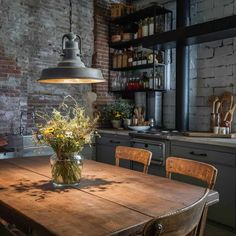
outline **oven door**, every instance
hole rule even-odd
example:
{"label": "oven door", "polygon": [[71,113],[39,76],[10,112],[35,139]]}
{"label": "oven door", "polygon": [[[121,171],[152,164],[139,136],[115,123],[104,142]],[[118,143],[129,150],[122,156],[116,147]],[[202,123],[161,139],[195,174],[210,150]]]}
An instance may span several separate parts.
{"label": "oven door", "polygon": [[152,152],[152,159],[151,163],[161,166],[164,166],[165,164],[165,142],[148,140],[139,139],[133,138],[131,141],[131,146],[133,147],[140,148],[148,150]]}
{"label": "oven door", "polygon": [[[165,142],[148,140],[139,139],[133,138],[131,141],[131,146],[133,147],[140,148],[148,150],[152,152],[152,158],[151,163],[149,167],[148,172],[150,174],[161,176],[165,176],[165,165],[166,147]],[[132,169],[142,171],[143,166],[137,163],[132,163]]]}

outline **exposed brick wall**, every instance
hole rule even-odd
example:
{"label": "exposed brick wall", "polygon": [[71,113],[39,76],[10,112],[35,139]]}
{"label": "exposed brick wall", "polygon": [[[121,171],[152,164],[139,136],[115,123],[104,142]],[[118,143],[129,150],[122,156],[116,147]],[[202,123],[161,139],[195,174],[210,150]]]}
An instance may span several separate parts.
{"label": "exposed brick wall", "polygon": [[[17,0],[13,1],[3,0],[0,3],[0,25],[1,29],[0,34],[0,101],[0,134],[5,133],[16,133],[20,125],[20,114],[22,113],[23,126],[30,132],[32,124],[32,117],[29,113],[34,110],[44,109],[51,106],[57,106],[62,100],[64,96],[69,94],[76,98],[80,103],[84,104],[84,94],[92,89],[90,85],[50,85],[40,84],[36,81],[40,76],[42,69],[56,65],[60,58],[59,52],[61,51],[61,37],[69,31],[69,1],[61,0],[44,0],[40,1],[36,0]],[[83,43],[82,59],[87,66],[91,66],[94,42],[93,28],[94,24],[93,13],[93,1],[77,1],[73,0],[73,31],[81,36]]]}
{"label": "exposed brick wall", "polygon": [[[116,97],[115,94],[108,92],[109,88],[109,32],[109,28],[110,10],[111,4],[114,3],[124,2],[126,1],[112,0],[114,1],[102,0],[94,0],[94,55],[93,66],[102,69],[103,76],[106,80],[106,83],[97,84],[93,85],[93,89],[97,94],[97,103],[98,105],[113,101]],[[110,73],[111,79],[114,75],[111,71]]]}

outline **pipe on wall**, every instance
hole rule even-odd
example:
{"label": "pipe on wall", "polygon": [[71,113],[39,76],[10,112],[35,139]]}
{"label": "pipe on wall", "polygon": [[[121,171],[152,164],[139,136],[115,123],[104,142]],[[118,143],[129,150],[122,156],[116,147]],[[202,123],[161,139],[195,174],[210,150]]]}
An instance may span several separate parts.
{"label": "pipe on wall", "polygon": [[[179,40],[176,46],[176,117],[175,121],[176,125],[176,129],[180,131],[185,131],[189,130],[189,48],[184,45],[183,41]],[[187,26],[190,22],[190,0],[177,0],[176,5],[176,27],[178,28]]]}

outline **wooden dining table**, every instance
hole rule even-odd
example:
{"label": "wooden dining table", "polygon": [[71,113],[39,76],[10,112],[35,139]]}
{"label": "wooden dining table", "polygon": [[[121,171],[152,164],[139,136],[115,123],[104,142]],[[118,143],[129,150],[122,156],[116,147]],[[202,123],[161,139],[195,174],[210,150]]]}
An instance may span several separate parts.
{"label": "wooden dining table", "polygon": [[[9,222],[14,224],[24,232],[29,232],[33,235],[41,236],[54,235],[72,236],[81,235],[85,236],[118,235],[127,235],[141,229],[145,223],[153,218],[181,209],[194,203],[204,194],[205,190],[204,188],[180,182],[123,168],[88,160],[84,161],[82,176],[79,186],[71,188],[54,188],[50,180],[51,177],[49,159],[45,157],[34,157],[30,158],[17,158],[0,160],[0,217]],[[217,191],[211,191],[208,196],[207,203],[209,205],[216,203],[219,199]]]}

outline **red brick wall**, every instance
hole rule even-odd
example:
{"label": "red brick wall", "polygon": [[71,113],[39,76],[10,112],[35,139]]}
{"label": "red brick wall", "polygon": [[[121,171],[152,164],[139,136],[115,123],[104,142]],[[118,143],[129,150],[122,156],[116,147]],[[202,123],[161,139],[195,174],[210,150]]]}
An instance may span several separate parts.
{"label": "red brick wall", "polygon": [[94,51],[93,66],[102,70],[103,75],[106,80],[106,83],[96,84],[93,85],[93,89],[97,94],[97,104],[104,104],[111,101],[115,100],[115,95],[111,93],[108,93],[108,89],[109,85],[108,83],[109,73],[109,25],[110,11],[110,7],[112,2],[120,2],[118,1],[98,0],[94,0]]}
{"label": "red brick wall", "polygon": [[17,65],[16,60],[5,55],[4,49],[1,46],[0,49],[0,79],[3,80],[7,78],[12,75],[14,75],[14,77],[21,75],[21,71],[19,67]]}

